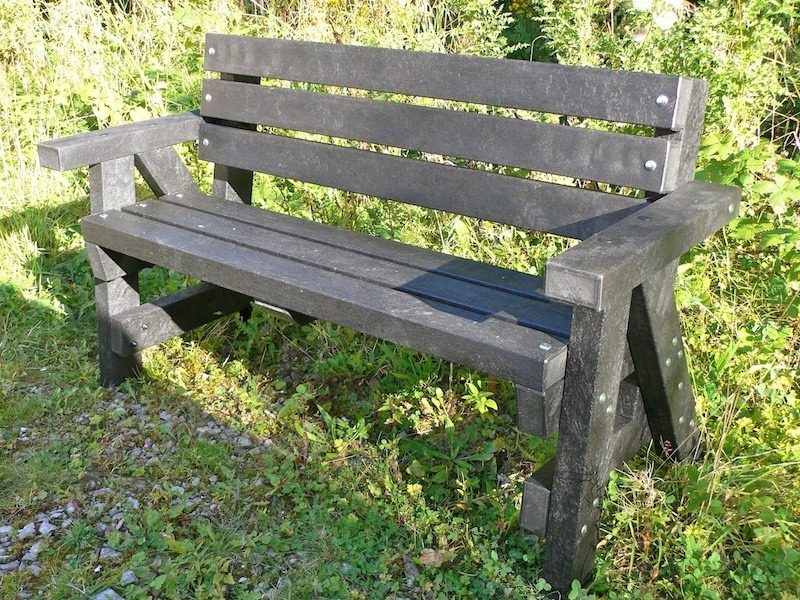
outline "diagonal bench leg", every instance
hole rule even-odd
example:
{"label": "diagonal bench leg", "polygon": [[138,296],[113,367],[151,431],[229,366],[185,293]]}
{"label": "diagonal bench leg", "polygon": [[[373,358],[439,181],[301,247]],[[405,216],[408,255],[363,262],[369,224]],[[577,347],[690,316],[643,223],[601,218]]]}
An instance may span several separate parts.
{"label": "diagonal bench leg", "polygon": [[559,438],[547,525],[544,576],[557,591],[568,592],[573,579],[583,580],[592,569],[598,533],[597,528],[602,495],[607,485],[609,472],[620,453],[615,432],[629,308],[625,301],[602,312],[578,306],[574,309],[559,429]]}
{"label": "diagonal bench leg", "polygon": [[628,330],[628,340],[652,435],[664,456],[681,460],[691,455],[697,446],[698,436],[695,420],[695,405],[682,340],[678,315],[674,295],[674,283],[677,264],[673,263],[633,291]]}

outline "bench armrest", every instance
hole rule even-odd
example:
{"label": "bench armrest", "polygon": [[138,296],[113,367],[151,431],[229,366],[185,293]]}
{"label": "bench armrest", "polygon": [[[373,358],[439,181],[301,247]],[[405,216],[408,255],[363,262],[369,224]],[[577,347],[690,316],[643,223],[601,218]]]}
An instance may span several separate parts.
{"label": "bench armrest", "polygon": [[203,118],[193,112],[186,112],[155,119],[128,124],[97,131],[89,132],[39,143],[37,149],[41,166],[61,171],[86,166],[198,139],[199,126]]}
{"label": "bench armrest", "polygon": [[691,182],[645,207],[548,261],[546,271],[545,294],[553,299],[604,311],[614,300],[621,300],[652,275],[729,222],[737,214],[741,189],[702,182]]}

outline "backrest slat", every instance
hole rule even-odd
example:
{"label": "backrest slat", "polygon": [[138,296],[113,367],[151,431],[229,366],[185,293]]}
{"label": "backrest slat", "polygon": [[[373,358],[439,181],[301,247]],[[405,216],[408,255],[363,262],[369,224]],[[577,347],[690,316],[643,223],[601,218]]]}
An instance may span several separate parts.
{"label": "backrest slat", "polygon": [[660,192],[668,192],[676,187],[675,177],[680,142],[664,138],[654,138],[481,114],[337,95],[216,80],[205,80],[201,113],[206,117],[275,127],[362,141],[473,160]]}
{"label": "backrest slat", "polygon": [[632,198],[488,172],[282,136],[237,129],[208,123],[201,125],[200,158],[234,167],[317,184],[377,197],[405,202],[521,227],[583,239],[592,235],[643,207],[645,203]]}
{"label": "backrest slat", "polygon": [[543,63],[308,42],[210,34],[206,38],[205,69],[214,71],[453,100],[637,124],[678,131],[683,129],[687,115],[682,106],[686,78],[662,75],[567,66]]}

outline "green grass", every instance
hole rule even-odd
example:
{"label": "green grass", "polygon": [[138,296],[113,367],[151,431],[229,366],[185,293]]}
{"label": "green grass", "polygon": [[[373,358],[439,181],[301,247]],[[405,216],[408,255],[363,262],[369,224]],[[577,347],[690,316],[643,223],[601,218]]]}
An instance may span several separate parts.
{"label": "green grass", "polygon": [[[545,590],[539,576],[543,546],[519,530],[518,513],[522,481],[554,452],[554,442],[521,434],[513,427],[513,392],[507,383],[325,323],[290,325],[258,312],[247,322],[230,317],[146,352],[145,374],[114,392],[98,388],[91,276],[77,222],[88,211],[86,173],[47,173],[35,164],[36,141],[134,119],[194,108],[199,91],[202,35],[213,30],[502,55],[504,21],[485,0],[433,2],[287,0],[267,6],[250,2],[251,15],[235,3],[134,1],[132,14],[83,0],[0,2],[0,436],[0,523],[20,526],[71,501],[78,507],[72,525],[53,534],[40,552],[42,572],[0,576],[0,598],[13,598],[21,589],[48,598],[84,598],[112,586],[129,598],[543,598]],[[683,66],[699,76],[713,71],[711,108],[700,163],[699,177],[744,187],[743,215],[723,233],[690,252],[681,260],[677,294],[698,405],[704,452],[693,464],[669,465],[644,452],[612,476],[604,506],[596,577],[572,598],[800,598],[800,301],[800,166],[751,129],[787,98],[774,88],[776,62],[762,50],[768,40],[789,61],[798,51],[781,33],[796,29],[797,2],[742,1],[743,9],[759,16],[755,26],[737,28],[724,3],[703,2],[703,13],[668,34],[654,33],[646,60],[628,38],[643,15],[624,10],[613,36],[603,27],[606,3],[591,3],[590,29],[571,29],[553,17],[537,26],[548,48],[568,63],[569,36],[591,36],[583,50],[589,63],[603,63],[602,51],[616,55],[626,68],[669,68],[700,28],[705,36]],[[537,274],[565,241],[401,205],[339,195],[264,177],[257,180],[256,202]],[[186,281],[179,275],[152,268],[143,277],[146,296],[177,289]],[[764,114],[752,114],[753,98],[739,98],[741,78],[757,68]],[[726,51],[737,60],[714,66],[711,29]],[[181,152],[207,187],[208,172],[186,147]],[[131,569],[139,581],[122,589],[118,578]],[[97,560],[104,545],[121,553],[115,560]]]}

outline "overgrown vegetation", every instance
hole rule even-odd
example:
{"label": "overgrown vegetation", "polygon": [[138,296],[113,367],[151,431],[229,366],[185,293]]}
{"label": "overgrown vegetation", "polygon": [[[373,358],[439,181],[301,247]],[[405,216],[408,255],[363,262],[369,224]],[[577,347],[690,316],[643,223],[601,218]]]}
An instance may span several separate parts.
{"label": "overgrown vegetation", "polygon": [[[800,326],[800,162],[797,158],[800,2],[793,0],[677,2],[662,0],[551,0],[502,6],[483,0],[284,0],[274,3],[227,0],[132,0],[121,6],[84,0],[0,0],[0,408],[0,523],[21,526],[72,501],[78,507],[71,525],[55,532],[40,551],[42,571],[0,575],[0,598],[28,591],[50,599],[84,597],[119,584],[122,571],[136,573],[123,594],[129,598],[448,598],[543,597],[547,591],[537,574],[542,547],[517,527],[521,482],[553,452],[553,443],[520,434],[513,428],[512,391],[502,382],[327,324],[287,325],[261,313],[246,322],[231,318],[148,352],[145,376],[114,393],[97,388],[92,281],[76,222],[88,210],[86,173],[47,173],[35,165],[36,141],[195,107],[200,92],[202,35],[209,30],[500,56],[508,53],[540,60],[684,74],[708,79],[712,87],[698,177],[744,188],[743,213],[726,231],[682,257],[678,290],[705,451],[694,464],[666,465],[644,453],[611,478],[595,579],[570,598],[795,598],[800,596]],[[262,177],[255,196],[263,204],[534,272],[561,243],[508,228]],[[145,276],[146,295],[182,285],[177,275],[155,270]],[[209,175],[185,147],[185,156],[199,178]],[[120,553],[100,561],[101,547]]]}

